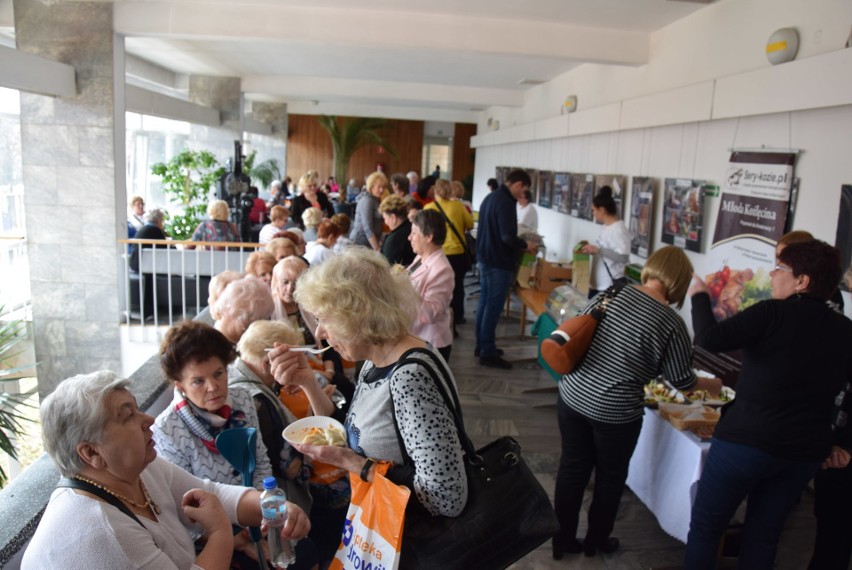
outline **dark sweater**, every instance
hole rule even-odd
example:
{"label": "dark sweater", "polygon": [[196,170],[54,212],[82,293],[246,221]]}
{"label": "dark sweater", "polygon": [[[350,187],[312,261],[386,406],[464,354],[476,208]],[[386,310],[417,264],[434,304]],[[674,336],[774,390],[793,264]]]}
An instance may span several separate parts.
{"label": "dark sweater", "polygon": [[785,300],[770,300],[761,302],[717,324],[712,314],[709,296],[703,293],[692,296],[692,313],[696,344],[712,352],[724,352],[742,348],[743,359],[735,400],[723,408],[723,416],[713,435],[722,440],[752,446],[779,457],[804,461],[808,460],[821,461],[828,456],[832,444],[831,421],[834,400],[852,371],[852,322],[829,308],[825,301],[809,295],[793,296]]}
{"label": "dark sweater", "polygon": [[[312,206],[309,200],[304,195],[300,195],[292,200],[290,211],[292,221],[303,231],[305,228],[302,218],[303,212]],[[334,208],[329,199],[323,192],[317,190],[317,200],[323,213],[324,217],[331,218],[334,214]]]}
{"label": "dark sweater", "polygon": [[514,271],[521,253],[527,248],[526,242],[517,236],[517,227],[516,200],[505,185],[501,185],[498,189],[490,193],[483,201],[480,207],[479,219],[477,233],[477,261],[489,266]]}
{"label": "dark sweater", "polygon": [[386,258],[390,264],[400,264],[407,266],[414,260],[415,256],[409,238],[412,224],[406,220],[386,236],[381,248],[381,252]]}

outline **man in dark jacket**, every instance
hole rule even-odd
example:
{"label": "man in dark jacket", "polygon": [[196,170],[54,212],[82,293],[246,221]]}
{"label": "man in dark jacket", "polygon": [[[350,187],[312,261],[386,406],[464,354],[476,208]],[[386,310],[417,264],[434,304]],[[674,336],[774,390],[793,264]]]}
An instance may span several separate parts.
{"label": "man in dark jacket", "polygon": [[535,251],[535,245],[517,237],[516,199],[530,187],[531,179],[524,170],[514,170],[507,176],[505,184],[486,196],[480,207],[477,235],[477,258],[480,268],[480,297],[476,317],[476,346],[475,353],[481,365],[507,369],[511,368],[511,363],[502,358],[503,351],[496,347],[496,326],[512,282],[515,277],[519,256],[524,251]]}

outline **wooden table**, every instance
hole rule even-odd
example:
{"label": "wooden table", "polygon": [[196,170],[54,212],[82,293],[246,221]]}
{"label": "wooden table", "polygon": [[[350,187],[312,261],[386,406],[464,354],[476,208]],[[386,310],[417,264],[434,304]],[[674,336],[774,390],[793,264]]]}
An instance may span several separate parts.
{"label": "wooden table", "polygon": [[536,318],[545,311],[545,304],[551,292],[541,291],[537,289],[516,287],[515,292],[521,303],[519,336],[524,337],[527,320],[527,309],[531,309]]}

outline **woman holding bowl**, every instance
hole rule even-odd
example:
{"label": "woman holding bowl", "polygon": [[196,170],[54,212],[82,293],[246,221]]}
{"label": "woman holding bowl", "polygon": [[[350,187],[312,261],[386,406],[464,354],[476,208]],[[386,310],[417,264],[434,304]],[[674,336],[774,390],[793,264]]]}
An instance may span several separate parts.
{"label": "woman holding bowl", "polygon": [[834,399],[852,373],[852,322],[828,306],[826,302],[837,287],[841,274],[839,250],[819,240],[788,244],[778,254],[776,266],[770,273],[772,298],[756,304],[718,323],[713,316],[706,284],[696,277],[691,289],[693,326],[696,344],[712,352],[743,351],[742,367],[737,384],[737,399],[726,405],[714,433],[693,506],[684,567],[692,569],[715,568],[720,538],[738,506],[748,497],[739,561],[740,568],[771,569],[774,565],[778,542],[785,520],[807,483],[825,461],[832,467],[844,467],[850,459],[847,452],[833,449],[831,424]]}
{"label": "woman holding bowl", "polygon": [[[458,516],[467,502],[467,483],[462,450],[453,417],[438,388],[439,382],[448,393],[455,390],[455,381],[440,357],[430,350],[425,342],[409,333],[417,307],[417,295],[406,274],[394,272],[380,253],[361,248],[351,248],[321,265],[310,269],[301,277],[296,295],[297,302],[318,317],[317,338],[325,339],[348,361],[365,361],[345,424],[348,447],[301,445],[300,450],[311,457],[347,470],[366,481],[372,480],[376,462],[390,462],[387,478],[412,490],[409,509],[424,510],[433,515]],[[279,346],[268,354],[276,381],[284,385],[292,384],[311,372],[303,355]],[[429,431],[417,426],[429,421]]]}
{"label": "woman holding bowl", "polygon": [[[212,570],[229,568],[234,544],[231,524],[258,526],[261,522],[258,491],[244,487],[220,484],[194,476],[156,455],[151,429],[154,419],[139,409],[129,389],[130,382],[108,371],[76,376],[62,382],[41,404],[41,419],[45,449],[62,475],[75,483],[87,486],[90,490],[61,487],[55,490],[22,561],[21,568],[31,569],[198,568]],[[282,538],[298,539],[307,535],[310,525],[304,512],[296,504],[288,503],[289,519],[281,531]],[[197,554],[192,535],[201,533],[207,538]]]}

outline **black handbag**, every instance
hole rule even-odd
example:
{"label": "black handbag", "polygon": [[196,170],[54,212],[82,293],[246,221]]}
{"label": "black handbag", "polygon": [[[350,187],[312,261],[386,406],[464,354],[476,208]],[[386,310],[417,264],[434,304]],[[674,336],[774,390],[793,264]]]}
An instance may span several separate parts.
{"label": "black handbag", "polygon": [[[485,570],[506,568],[549,539],[558,531],[559,525],[553,508],[545,491],[523,459],[520,445],[511,437],[503,436],[476,451],[464,428],[458,397],[453,389],[447,389],[439,379],[436,384],[448,408],[452,412],[464,453],[468,484],[468,499],[464,509],[458,517],[433,516],[422,508],[413,497],[409,502],[403,532],[400,568],[481,569]],[[438,379],[430,363],[423,359],[408,356],[398,364],[415,363],[427,369],[433,378]],[[406,462],[410,462],[397,427],[397,432]],[[436,359],[431,359],[439,365],[446,378],[450,377],[442,363]]]}

